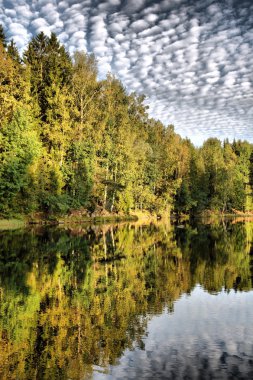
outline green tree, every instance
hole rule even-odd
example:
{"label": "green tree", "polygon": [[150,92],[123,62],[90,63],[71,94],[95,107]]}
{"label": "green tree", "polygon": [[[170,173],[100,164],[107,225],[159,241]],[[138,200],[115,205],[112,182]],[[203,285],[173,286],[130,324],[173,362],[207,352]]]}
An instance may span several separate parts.
{"label": "green tree", "polygon": [[7,52],[9,56],[10,56],[13,61],[19,64],[21,64],[21,57],[20,57],[18,49],[13,39],[12,39],[8,45],[7,48]]}
{"label": "green tree", "polygon": [[8,215],[14,212],[19,212],[21,208],[24,211],[29,211],[29,201],[26,197],[26,190],[28,189],[30,182],[30,175],[29,170],[35,159],[39,158],[41,146],[31,118],[26,112],[21,109],[16,112],[12,121],[1,129],[0,136],[0,148],[1,146],[0,157],[1,162],[0,171],[0,202],[1,206],[0,211],[2,215]]}
{"label": "green tree", "polygon": [[7,41],[3,26],[0,23],[0,43],[5,49],[7,46]]}

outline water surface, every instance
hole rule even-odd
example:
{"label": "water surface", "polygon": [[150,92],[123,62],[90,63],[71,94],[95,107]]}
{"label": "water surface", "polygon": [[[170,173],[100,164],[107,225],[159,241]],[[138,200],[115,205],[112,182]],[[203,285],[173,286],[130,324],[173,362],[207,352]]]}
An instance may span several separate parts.
{"label": "water surface", "polygon": [[214,225],[186,225],[182,226],[125,224],[110,226],[95,226],[54,229],[50,228],[1,232],[0,264],[0,379],[190,379],[253,379],[253,322],[252,260],[253,222],[225,222]]}

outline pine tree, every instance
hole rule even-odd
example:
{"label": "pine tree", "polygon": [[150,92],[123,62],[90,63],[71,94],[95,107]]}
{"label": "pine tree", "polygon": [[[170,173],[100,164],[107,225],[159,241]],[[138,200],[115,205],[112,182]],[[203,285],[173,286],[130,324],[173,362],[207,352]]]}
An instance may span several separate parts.
{"label": "pine tree", "polygon": [[4,30],[2,25],[0,23],[0,45],[1,43],[4,48],[4,50],[7,46],[7,42]]}
{"label": "pine tree", "polygon": [[12,39],[8,45],[7,48],[7,52],[9,56],[10,56],[13,61],[19,64],[21,64],[21,60],[17,47],[15,43]]}

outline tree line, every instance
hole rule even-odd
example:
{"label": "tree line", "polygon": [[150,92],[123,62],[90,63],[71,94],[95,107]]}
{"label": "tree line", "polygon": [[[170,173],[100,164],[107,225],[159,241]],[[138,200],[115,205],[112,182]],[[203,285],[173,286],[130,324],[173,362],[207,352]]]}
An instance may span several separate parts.
{"label": "tree line", "polygon": [[72,58],[53,32],[50,37],[42,32],[31,39],[21,57],[13,41],[7,42],[1,26],[0,33],[0,212],[2,217],[39,212],[65,214],[72,209],[86,209],[91,213],[106,210],[111,213],[127,213],[146,210],[159,215],[166,213],[198,213],[208,209],[223,212],[230,212],[234,209],[244,211],[253,210],[252,192],[253,180],[253,145],[246,141],[222,142],[215,138],[210,138],[197,148],[191,142],[176,133],[173,126],[165,126],[160,122],[149,117],[145,97],[133,93],[129,94],[117,78],[110,74],[103,80],[98,79],[97,63],[94,55],[76,51]]}

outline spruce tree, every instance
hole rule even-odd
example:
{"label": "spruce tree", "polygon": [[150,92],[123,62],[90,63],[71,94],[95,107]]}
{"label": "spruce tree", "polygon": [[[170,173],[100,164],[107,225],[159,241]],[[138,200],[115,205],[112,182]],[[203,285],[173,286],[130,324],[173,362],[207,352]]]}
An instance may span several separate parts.
{"label": "spruce tree", "polygon": [[9,56],[10,56],[13,61],[19,64],[21,64],[21,59],[16,45],[13,39],[12,39],[8,45],[7,48],[7,52]]}
{"label": "spruce tree", "polygon": [[4,30],[2,25],[0,23],[0,42],[5,49],[7,46],[7,42]]}

